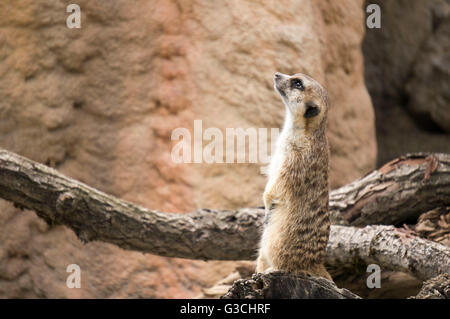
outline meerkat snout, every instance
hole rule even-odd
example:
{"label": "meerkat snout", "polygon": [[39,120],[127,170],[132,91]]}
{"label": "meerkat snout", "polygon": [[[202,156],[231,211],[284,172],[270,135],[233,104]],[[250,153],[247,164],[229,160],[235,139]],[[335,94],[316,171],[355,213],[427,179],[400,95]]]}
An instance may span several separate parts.
{"label": "meerkat snout", "polygon": [[279,72],[276,72],[274,76],[275,79],[278,79],[284,77],[282,76],[287,76]]}
{"label": "meerkat snout", "polygon": [[283,97],[287,96],[286,95],[285,88],[286,90],[286,82],[289,77],[288,75],[283,74],[279,72],[276,72],[274,76],[274,87],[277,92]]}

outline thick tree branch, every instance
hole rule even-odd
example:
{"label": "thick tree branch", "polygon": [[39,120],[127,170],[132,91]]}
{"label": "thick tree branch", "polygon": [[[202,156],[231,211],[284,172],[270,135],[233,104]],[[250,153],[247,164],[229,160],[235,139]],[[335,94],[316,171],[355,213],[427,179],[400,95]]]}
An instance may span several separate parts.
{"label": "thick tree branch", "polygon": [[406,230],[398,229],[392,226],[368,226],[361,228],[342,226],[333,226],[327,247],[327,263],[334,266],[341,265],[354,265],[362,262],[365,264],[377,264],[382,268],[386,268],[410,273],[420,279],[428,279],[436,276],[442,273],[446,273],[450,274],[450,248],[446,246],[411,235]]}
{"label": "thick tree branch", "polygon": [[50,224],[62,224],[72,229],[83,242],[98,240],[114,244],[125,249],[141,251],[163,256],[198,259],[237,260],[252,259],[255,253],[255,246],[259,237],[259,228],[262,224],[264,212],[260,209],[243,209],[236,211],[216,211],[205,209],[185,214],[165,213],[146,209],[106,194],[65,176],[53,169],[10,152],[0,149],[0,197],[13,202],[16,206],[33,210]]}
{"label": "thick tree branch", "polygon": [[[264,213],[262,209],[248,208],[235,211],[216,211],[204,209],[188,214],[163,213],[146,209],[108,195],[67,177],[50,168],[6,151],[0,151],[0,197],[14,202],[17,206],[33,210],[49,223],[65,225],[72,229],[83,242],[98,240],[111,243],[123,248],[164,256],[196,259],[237,260],[250,260],[255,258]],[[351,227],[332,226],[327,262],[331,264],[352,262],[357,257],[367,262],[374,262],[380,265],[410,272],[421,278],[429,278],[443,272],[449,272],[449,248],[428,241],[417,239],[398,239],[396,231],[388,227],[359,229]],[[348,187],[351,200],[347,200],[342,187],[332,198],[332,208],[339,206],[340,211],[348,215],[348,209],[356,214],[355,206],[366,212],[360,216],[373,216],[375,203],[382,202],[384,209],[390,205],[379,198],[391,198],[391,209],[395,209],[408,198],[423,206],[420,199],[411,197],[420,195],[434,203],[448,201],[449,155],[437,154],[430,157],[424,157],[415,164],[391,164],[377,173],[373,173]],[[429,193],[434,186],[440,200],[433,202],[433,198]],[[385,247],[379,238],[392,243],[393,247]],[[389,197],[385,187],[397,186],[390,190],[394,193]],[[384,186],[371,188],[370,180]],[[406,194],[401,187],[410,185]],[[390,180],[391,186],[384,185],[384,180]],[[415,192],[412,185],[416,185],[420,191]],[[365,198],[373,198],[374,202],[367,202]],[[432,266],[425,258],[433,261]],[[412,182],[405,180],[408,175]],[[341,201],[335,202],[340,195]],[[360,184],[365,187],[355,187]],[[364,244],[358,246],[358,241]],[[396,256],[401,253],[406,256]]]}
{"label": "thick tree branch", "polygon": [[420,214],[437,207],[449,205],[450,201],[450,154],[424,154],[420,153],[406,155],[390,162],[362,178],[331,192],[330,197],[330,211],[335,216],[340,216],[351,225],[358,226],[375,224],[398,225],[407,220],[417,219]]}

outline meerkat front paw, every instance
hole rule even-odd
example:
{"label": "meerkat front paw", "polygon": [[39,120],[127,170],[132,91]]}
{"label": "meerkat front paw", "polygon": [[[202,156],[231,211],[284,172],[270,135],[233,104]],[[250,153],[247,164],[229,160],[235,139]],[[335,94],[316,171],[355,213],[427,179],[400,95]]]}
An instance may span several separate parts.
{"label": "meerkat front paw", "polygon": [[270,211],[271,211],[274,199],[272,193],[267,191],[263,194],[263,198],[265,210],[265,213],[264,224],[266,224],[270,215]]}

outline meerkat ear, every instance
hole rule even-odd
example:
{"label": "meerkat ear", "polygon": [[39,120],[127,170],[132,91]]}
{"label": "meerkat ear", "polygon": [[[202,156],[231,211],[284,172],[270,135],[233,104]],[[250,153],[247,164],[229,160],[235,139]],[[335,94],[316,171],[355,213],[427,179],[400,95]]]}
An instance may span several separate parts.
{"label": "meerkat ear", "polygon": [[305,110],[304,117],[307,118],[311,118],[316,116],[320,113],[320,109],[319,108],[314,102],[309,101],[305,103]]}

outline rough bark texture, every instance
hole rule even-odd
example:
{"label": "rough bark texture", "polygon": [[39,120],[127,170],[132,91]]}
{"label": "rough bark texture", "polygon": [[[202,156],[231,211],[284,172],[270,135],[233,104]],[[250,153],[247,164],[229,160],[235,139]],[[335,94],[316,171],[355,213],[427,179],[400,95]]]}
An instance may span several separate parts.
{"label": "rough bark texture", "polygon": [[108,195],[67,177],[44,165],[36,163],[6,151],[0,151],[0,196],[15,203],[17,206],[33,210],[50,224],[63,224],[74,230],[79,239],[84,242],[98,240],[114,244],[122,248],[155,254],[160,256],[199,259],[232,260],[252,259],[259,236],[258,228],[262,224],[263,214],[262,210],[247,209],[219,212],[206,209],[186,214],[164,213],[146,209]]}
{"label": "rough bark texture", "polygon": [[444,273],[429,280],[424,283],[420,291],[413,299],[450,299],[450,274]]}
{"label": "rough bark texture", "polygon": [[424,213],[418,218],[417,224],[411,227],[414,233],[420,237],[434,241],[446,246],[450,247],[450,206],[445,207],[438,207],[434,209]]}
{"label": "rough bark texture", "polygon": [[450,274],[450,248],[415,236],[411,236],[407,231],[397,229],[392,226],[367,226],[364,228],[358,228],[342,226],[333,226],[327,248],[327,263],[332,265],[347,264],[354,265],[361,261],[366,264],[376,264],[383,268],[411,273],[416,277],[422,279],[429,279],[442,273],[446,273]]}
{"label": "rough bark texture", "polygon": [[[34,210],[49,223],[64,224],[72,229],[83,242],[98,240],[111,243],[123,248],[169,257],[224,260],[254,260],[264,212],[260,209],[243,209],[235,211],[214,211],[205,209],[187,214],[164,213],[149,210],[115,198],[62,175],[50,168],[6,151],[0,151],[0,196],[13,202],[18,206]],[[450,273],[450,248],[403,233],[391,226],[372,226],[361,229],[352,227],[334,225],[331,230],[330,238],[327,249],[327,264],[351,264],[358,260],[368,263],[374,262],[383,267],[409,272],[422,279],[430,278],[444,272]],[[440,164],[438,163],[424,174],[434,175]],[[435,155],[440,158],[445,156]]]}
{"label": "rough bark texture", "polygon": [[360,297],[345,289],[339,289],[333,282],[321,277],[312,277],[304,275],[298,275],[294,276],[283,272],[273,272],[268,274],[260,273],[253,275],[251,279],[246,280],[242,279],[236,281],[227,293],[220,298],[225,299],[359,299]]}
{"label": "rough bark texture", "polygon": [[359,180],[335,190],[330,193],[330,209],[333,216],[342,216],[349,224],[357,226],[376,224],[390,224],[397,225],[407,220],[415,219],[422,213],[436,207],[448,205],[450,201],[450,154],[425,154],[419,153],[403,156],[388,163]]}

